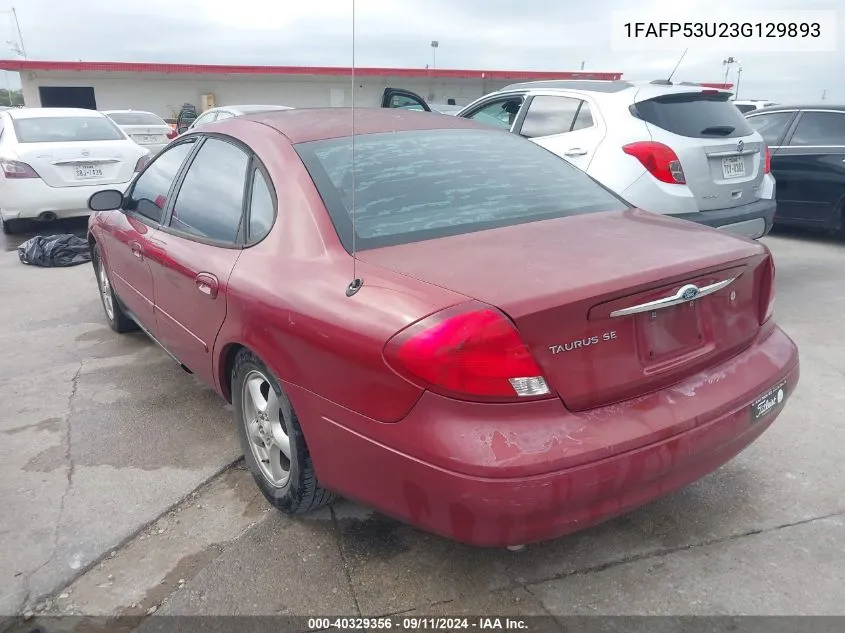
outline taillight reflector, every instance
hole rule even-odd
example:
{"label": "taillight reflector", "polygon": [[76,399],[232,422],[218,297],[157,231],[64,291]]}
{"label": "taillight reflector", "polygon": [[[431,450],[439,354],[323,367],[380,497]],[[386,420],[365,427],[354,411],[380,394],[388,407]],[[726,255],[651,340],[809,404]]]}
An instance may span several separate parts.
{"label": "taillight reflector", "polygon": [[550,389],[540,369],[509,319],[497,310],[473,303],[442,311],[424,319],[397,334],[387,344],[384,351],[388,364],[411,381],[442,394],[463,399],[502,400],[513,400],[550,395]]}
{"label": "taillight reflector", "polygon": [[765,145],[764,173],[768,174],[771,173],[771,153],[769,147]]}
{"label": "taillight reflector", "polygon": [[763,277],[761,281],[761,294],[760,298],[761,304],[761,315],[760,324],[767,322],[773,316],[775,296],[775,266],[773,258],[770,253],[764,264]]}
{"label": "taillight reflector", "polygon": [[649,141],[647,142],[638,142],[626,145],[622,148],[625,153],[637,158],[644,167],[656,178],[662,182],[673,184],[685,184],[685,176],[679,158],[671,148],[661,143]]}
{"label": "taillight reflector", "polygon": [[40,178],[39,174],[28,164],[23,162],[11,160],[0,161],[0,168],[3,172],[5,177],[8,179]]}

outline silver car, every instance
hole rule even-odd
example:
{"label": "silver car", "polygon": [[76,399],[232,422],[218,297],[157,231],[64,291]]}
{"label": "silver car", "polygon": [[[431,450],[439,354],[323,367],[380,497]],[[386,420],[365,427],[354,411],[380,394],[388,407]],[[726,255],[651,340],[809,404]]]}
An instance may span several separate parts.
{"label": "silver car", "polygon": [[[276,110],[285,110],[292,109],[291,107],[278,105],[231,105],[212,108],[207,110],[192,122],[188,129],[192,129],[215,121],[245,114]],[[180,133],[186,131],[180,129]]]}
{"label": "silver car", "polygon": [[774,179],[770,172],[769,152],[765,143],[729,99],[732,93],[691,84],[666,82],[582,81],[544,81],[515,84],[474,101],[456,114],[522,135],[572,163],[635,206],[658,213],[676,216],[756,239],[770,231],[776,208]]}

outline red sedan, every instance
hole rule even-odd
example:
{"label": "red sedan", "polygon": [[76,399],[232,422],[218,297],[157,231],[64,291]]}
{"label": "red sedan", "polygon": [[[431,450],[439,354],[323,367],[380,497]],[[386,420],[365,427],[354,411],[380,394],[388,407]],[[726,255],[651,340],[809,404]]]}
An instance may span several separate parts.
{"label": "red sedan", "polygon": [[126,193],[106,190],[92,196],[89,239],[107,320],[120,333],[140,326],[179,363],[232,403],[247,464],[268,501],[285,513],[305,513],[344,495],[426,530],[479,546],[509,546],[559,537],[635,508],[710,473],[752,443],[778,416],[800,376],[797,347],[773,321],[774,264],[766,246],[705,227],[632,208],[577,169],[532,142],[461,118],[400,111],[356,110],[354,131],[349,109],[302,109],[250,115],[215,123],[178,138],[145,169]]}

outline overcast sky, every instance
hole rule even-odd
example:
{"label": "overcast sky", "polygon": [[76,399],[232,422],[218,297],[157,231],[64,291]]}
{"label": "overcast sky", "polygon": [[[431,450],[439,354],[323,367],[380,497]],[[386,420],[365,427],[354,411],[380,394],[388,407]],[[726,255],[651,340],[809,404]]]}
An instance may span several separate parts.
{"label": "overcast sky", "polygon": [[[722,8],[741,5],[742,11],[757,11],[762,22],[770,9],[839,9],[836,53],[755,53],[691,48],[675,77],[680,80],[723,81],[723,59],[731,54],[742,62],[741,97],[816,102],[826,89],[828,101],[845,101],[845,0],[644,0],[640,3],[616,0],[356,0],[355,60],[357,66],[422,67],[432,62],[431,40],[438,40],[436,67],[495,70],[578,70],[583,60],[587,70],[623,72],[627,79],[666,77],[683,51],[622,52],[610,50],[610,12],[642,6],[644,15],[683,5],[687,20],[728,18]],[[192,63],[349,66],[352,62],[352,0],[313,0],[306,2],[275,0],[0,0],[0,11],[16,7],[29,59],[104,61],[147,61]],[[0,13],[0,57],[14,57],[6,40],[18,41],[10,15]],[[728,80],[736,81],[735,68]]]}

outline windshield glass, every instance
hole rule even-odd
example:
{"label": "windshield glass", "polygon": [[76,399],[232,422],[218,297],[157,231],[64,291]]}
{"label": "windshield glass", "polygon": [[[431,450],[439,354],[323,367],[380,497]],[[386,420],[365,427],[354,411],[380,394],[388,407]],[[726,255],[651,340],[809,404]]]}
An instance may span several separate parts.
{"label": "windshield glass", "polygon": [[[355,200],[356,248],[360,250],[460,234],[541,220],[600,211],[625,209],[629,206],[569,163],[535,144],[510,133],[484,130],[428,130],[357,136],[355,142]],[[344,246],[351,251],[352,235],[352,139],[345,137],[298,144],[296,148],[312,177],[325,203]]]}
{"label": "windshield glass", "polygon": [[111,113],[107,115],[118,125],[166,125],[164,120],[153,113],[139,112],[133,112],[129,113]]}
{"label": "windshield glass", "polygon": [[43,143],[47,142],[102,141],[121,140],[125,138],[121,131],[111,120],[104,116],[91,117],[83,116],[76,117],[44,117],[22,118],[16,119],[14,123],[16,135],[20,143]]}

